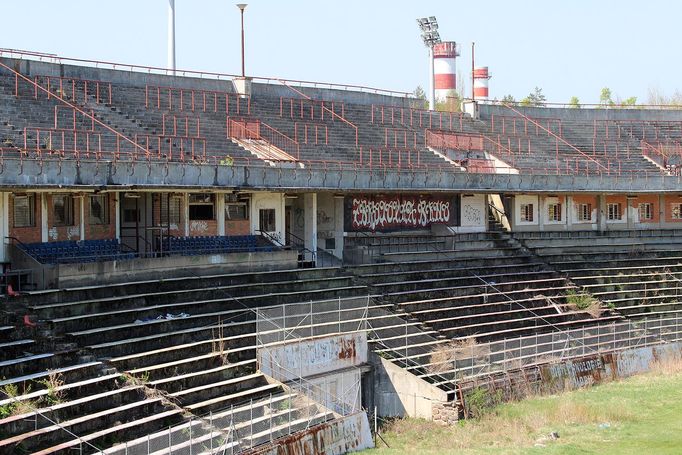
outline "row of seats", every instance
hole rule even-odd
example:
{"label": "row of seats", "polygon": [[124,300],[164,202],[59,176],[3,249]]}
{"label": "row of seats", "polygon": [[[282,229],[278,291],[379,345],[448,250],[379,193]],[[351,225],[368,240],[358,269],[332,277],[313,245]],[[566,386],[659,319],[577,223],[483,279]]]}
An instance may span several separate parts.
{"label": "row of seats", "polygon": [[73,263],[94,262],[110,260],[116,260],[131,259],[135,257],[135,253],[125,252],[121,251],[121,245],[117,239],[103,239],[101,240],[65,241],[51,242],[42,242],[25,244],[21,244],[20,247],[39,262],[45,264],[56,264]]}
{"label": "row of seats", "polygon": [[269,252],[275,250],[275,246],[269,243],[259,240],[258,236],[254,235],[244,235],[242,236],[201,236],[179,237],[172,237],[164,239],[163,246],[164,251],[173,254],[189,255],[208,254],[215,254],[233,252],[248,252],[265,251]]}

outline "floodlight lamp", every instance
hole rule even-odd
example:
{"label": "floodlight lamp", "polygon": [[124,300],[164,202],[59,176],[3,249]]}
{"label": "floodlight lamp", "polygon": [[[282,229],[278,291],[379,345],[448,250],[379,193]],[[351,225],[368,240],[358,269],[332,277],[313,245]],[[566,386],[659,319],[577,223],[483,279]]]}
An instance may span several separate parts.
{"label": "floodlight lamp", "polygon": [[241,3],[240,4],[236,4],[237,7],[242,11],[244,11],[247,6],[247,4]]}
{"label": "floodlight lamp", "polygon": [[429,19],[431,22],[436,23],[437,23],[437,20],[435,16],[430,16]]}

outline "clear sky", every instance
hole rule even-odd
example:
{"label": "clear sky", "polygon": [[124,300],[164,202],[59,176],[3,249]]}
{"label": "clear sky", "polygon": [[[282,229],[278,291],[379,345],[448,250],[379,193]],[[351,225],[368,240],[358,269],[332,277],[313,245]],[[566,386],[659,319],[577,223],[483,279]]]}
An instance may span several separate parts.
{"label": "clear sky", "polygon": [[[549,101],[564,102],[577,95],[583,103],[597,102],[602,87],[609,86],[616,97],[638,96],[638,102],[645,102],[650,87],[669,95],[682,87],[679,76],[682,69],[680,54],[682,3],[674,1],[558,0],[421,1],[355,0],[336,1],[308,0],[244,0],[250,3],[245,13],[247,74],[364,85],[406,91],[428,84],[428,61],[415,18],[436,15],[442,38],[462,43],[462,55],[458,60],[458,70],[470,94],[471,41],[476,41],[476,65],[488,65],[493,76],[490,82],[490,96],[500,98],[508,93],[520,100],[538,85]],[[166,66],[167,0],[21,0],[0,0],[0,47],[50,52],[65,56],[157,66]],[[239,14],[234,2],[222,0],[176,0],[177,68],[235,73],[240,73]]]}

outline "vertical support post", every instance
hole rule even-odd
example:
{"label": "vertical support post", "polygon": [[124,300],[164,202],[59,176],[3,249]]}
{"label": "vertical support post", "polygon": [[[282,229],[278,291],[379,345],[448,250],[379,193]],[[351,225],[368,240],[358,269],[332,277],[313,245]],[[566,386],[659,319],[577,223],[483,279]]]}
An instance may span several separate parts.
{"label": "vertical support post", "polygon": [[173,75],[175,75],[176,66],[175,61],[175,0],[169,0],[168,17],[168,38],[167,49],[168,67],[172,72]]}

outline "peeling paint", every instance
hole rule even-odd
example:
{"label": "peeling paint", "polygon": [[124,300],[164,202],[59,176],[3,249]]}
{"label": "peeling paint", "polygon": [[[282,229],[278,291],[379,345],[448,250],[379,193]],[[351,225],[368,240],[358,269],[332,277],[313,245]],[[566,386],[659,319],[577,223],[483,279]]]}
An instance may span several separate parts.
{"label": "peeling paint", "polygon": [[270,444],[243,453],[250,455],[339,455],[349,452],[362,450],[374,447],[368,420],[366,413],[362,412],[321,424],[279,439]]}

